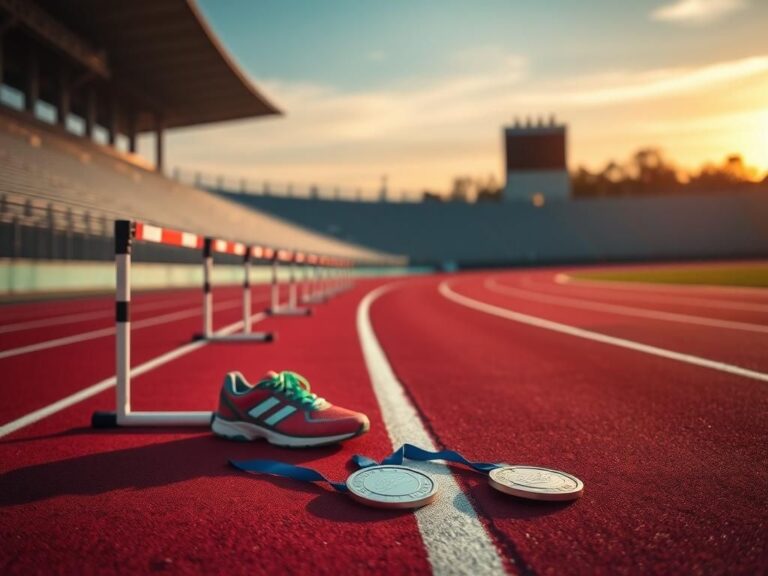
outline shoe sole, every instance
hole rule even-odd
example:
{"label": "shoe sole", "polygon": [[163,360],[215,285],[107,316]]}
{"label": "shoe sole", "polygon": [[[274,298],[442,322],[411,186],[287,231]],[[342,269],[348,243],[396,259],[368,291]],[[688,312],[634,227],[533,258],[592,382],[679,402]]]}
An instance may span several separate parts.
{"label": "shoe sole", "polygon": [[281,434],[273,430],[267,429],[254,424],[238,421],[228,421],[215,415],[212,421],[211,428],[215,435],[237,441],[251,441],[264,438],[271,444],[283,447],[312,447],[333,444],[358,436],[368,431],[370,425],[364,424],[355,432],[340,435],[319,437],[297,437]]}

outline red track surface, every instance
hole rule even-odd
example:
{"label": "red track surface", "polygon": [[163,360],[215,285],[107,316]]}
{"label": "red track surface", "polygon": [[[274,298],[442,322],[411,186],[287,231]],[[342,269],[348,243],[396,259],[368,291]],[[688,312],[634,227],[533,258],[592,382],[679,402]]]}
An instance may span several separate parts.
{"label": "red track surface", "polygon": [[[663,321],[551,304],[499,291],[498,286],[545,295],[768,326],[768,292],[667,288],[632,290],[554,284],[552,270],[409,278],[382,296],[372,307],[373,327],[387,357],[438,445],[460,450],[469,458],[541,465],[569,471],[586,482],[584,498],[570,504],[529,503],[493,491],[482,476],[457,471],[455,475],[511,573],[759,573],[768,570],[766,535],[768,496],[768,383],[562,334],[469,309],[439,295],[438,284],[447,279],[455,292],[489,304],[561,323],[768,373],[768,333]],[[354,319],[361,297],[385,281],[363,281],[354,289],[317,308],[312,318],[273,318],[255,326],[280,332],[274,344],[210,344],[134,379],[134,409],[213,409],[223,373],[236,368],[255,378],[269,368],[301,371],[323,397],[371,416],[371,432],[338,448],[286,451],[261,443],[241,444],[222,441],[199,429],[93,431],[88,426],[91,411],[114,406],[111,389],[0,439],[0,572],[17,574],[146,572],[195,573],[312,573],[429,572],[430,564],[414,514],[371,510],[327,489],[281,479],[245,476],[225,466],[229,458],[274,458],[312,466],[339,480],[346,476],[353,452],[382,457],[391,446],[360,348]],[[0,360],[0,426],[114,374],[114,338],[106,336]],[[111,326],[111,299],[97,298],[1,308],[0,351]],[[194,316],[135,331],[132,364],[138,364],[187,343],[201,320]],[[200,300],[197,292],[147,294],[135,299],[135,321],[191,308]],[[1,334],[9,324],[103,310],[106,316],[75,323]],[[216,327],[237,321],[241,311],[235,306],[217,314]],[[227,289],[215,295],[219,302],[236,301],[239,291]]]}

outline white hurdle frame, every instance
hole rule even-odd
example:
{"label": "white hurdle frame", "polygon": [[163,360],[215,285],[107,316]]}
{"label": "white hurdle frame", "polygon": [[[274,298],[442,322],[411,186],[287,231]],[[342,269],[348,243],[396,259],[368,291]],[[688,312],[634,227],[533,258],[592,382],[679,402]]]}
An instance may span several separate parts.
{"label": "white hurdle frame", "polygon": [[[308,316],[312,314],[311,308],[305,307],[299,307],[297,304],[297,292],[295,262],[297,261],[298,257],[297,253],[286,250],[278,250],[275,254],[272,260],[271,295],[271,300],[270,307],[267,312],[273,316]],[[280,261],[288,264],[289,268],[288,295],[288,300],[286,304],[281,304],[280,299],[280,287],[278,266]]]}
{"label": "white hurdle frame", "polygon": [[302,299],[303,303],[318,304],[325,302],[326,298],[322,290],[322,281],[320,267],[321,257],[313,254],[307,257],[307,269],[306,273],[307,289],[305,294]]}
{"label": "white hurdle frame", "polygon": [[[95,412],[92,416],[92,428],[112,428],[122,426],[209,426],[213,415],[212,411],[132,411],[131,406],[131,340],[130,317],[131,291],[131,251],[137,228],[141,229],[141,239],[152,242],[164,243],[165,236],[174,240],[170,244],[191,248],[205,247],[205,240],[195,235],[160,228],[126,220],[116,220],[114,224],[116,283],[116,303],[115,308],[116,330],[116,408],[114,412]],[[250,294],[244,304],[244,313],[250,309]],[[250,282],[248,276],[245,283],[249,289]],[[246,265],[246,275],[250,266]],[[210,280],[210,269],[207,279]]]}
{"label": "white hurdle frame", "polygon": [[[203,242],[203,333],[194,335],[193,339],[215,342],[243,342],[254,341],[269,342],[275,340],[275,335],[270,332],[251,332],[251,296],[250,281],[251,255],[258,250],[253,247],[247,247],[242,244],[216,240],[206,237]],[[212,278],[214,262],[214,252],[242,255],[244,271],[243,290],[243,332],[225,335],[217,335],[213,330],[213,307]]]}

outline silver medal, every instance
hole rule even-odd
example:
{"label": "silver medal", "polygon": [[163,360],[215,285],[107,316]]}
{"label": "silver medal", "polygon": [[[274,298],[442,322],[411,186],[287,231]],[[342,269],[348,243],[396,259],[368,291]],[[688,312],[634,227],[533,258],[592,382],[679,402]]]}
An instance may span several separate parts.
{"label": "silver medal", "polygon": [[362,469],[355,472],[348,477],[346,484],[352,497],[362,503],[370,506],[384,508],[417,508],[430,503],[436,498],[438,487],[437,483],[428,475],[417,470],[397,465],[381,465]]}

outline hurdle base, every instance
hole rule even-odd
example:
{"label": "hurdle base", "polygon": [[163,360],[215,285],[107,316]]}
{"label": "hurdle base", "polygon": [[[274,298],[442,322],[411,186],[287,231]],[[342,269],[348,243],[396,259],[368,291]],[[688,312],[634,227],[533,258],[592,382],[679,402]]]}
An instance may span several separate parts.
{"label": "hurdle base", "polygon": [[201,333],[195,333],[192,339],[195,341],[204,340],[210,342],[272,342],[277,340],[277,335],[272,332],[251,332],[249,333],[238,333],[227,335],[215,335],[206,336]]}
{"label": "hurdle base", "polygon": [[92,416],[92,428],[138,427],[145,426],[149,427],[156,426],[209,426],[213,417],[213,412],[130,412],[124,415],[118,415],[113,412],[95,412]]}
{"label": "hurdle base", "polygon": [[308,316],[312,315],[312,311],[310,308],[292,307],[280,307],[276,308],[268,308],[266,311],[267,314],[271,316]]}
{"label": "hurdle base", "polygon": [[320,304],[324,303],[328,300],[328,296],[316,295],[315,296],[305,297],[302,298],[301,301],[306,304]]}
{"label": "hurdle base", "polygon": [[114,428],[118,426],[117,421],[117,416],[115,412],[96,411],[92,414],[91,423],[91,428],[99,429]]}

